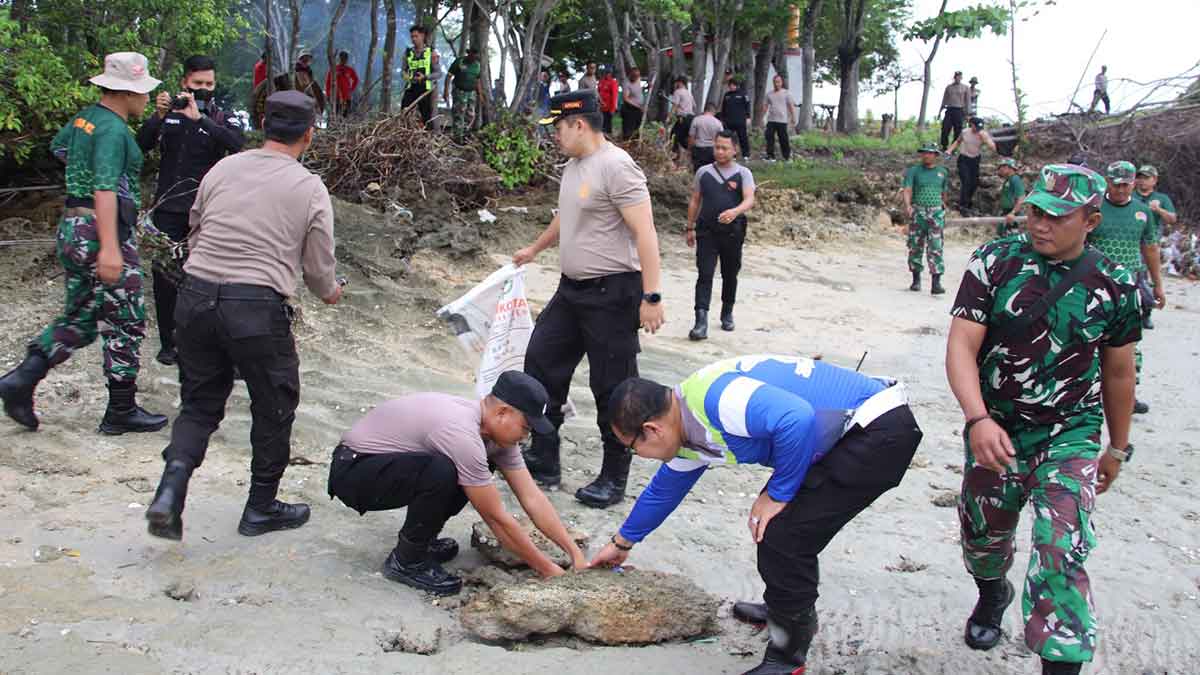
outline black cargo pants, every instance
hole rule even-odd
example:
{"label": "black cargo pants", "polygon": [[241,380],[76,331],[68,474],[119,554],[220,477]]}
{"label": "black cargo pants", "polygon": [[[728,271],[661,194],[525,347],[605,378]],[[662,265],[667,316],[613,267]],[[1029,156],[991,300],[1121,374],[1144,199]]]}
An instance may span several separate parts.
{"label": "black cargo pants", "polygon": [[181,410],[173,425],[171,441],[163,453],[165,461],[182,460],[198,468],[204,459],[210,436],[219,428],[234,381],[234,366],[239,370],[250,394],[252,422],[250,437],[252,449],[251,474],[255,482],[279,482],[290,458],[290,435],[299,398],[298,356],[291,330],[291,311],[280,294],[268,287],[242,284],[218,284],[189,275],[185,278],[179,292],[176,309],[176,343],[181,371]]}

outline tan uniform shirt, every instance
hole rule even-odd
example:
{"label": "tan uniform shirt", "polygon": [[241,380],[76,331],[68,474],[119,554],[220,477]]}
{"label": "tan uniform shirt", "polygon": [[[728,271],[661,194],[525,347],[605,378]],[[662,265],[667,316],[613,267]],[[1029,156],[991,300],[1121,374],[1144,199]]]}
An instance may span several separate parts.
{"label": "tan uniform shirt", "polygon": [[792,104],[789,91],[785,88],[777,91],[773,90],[766,95],[768,111],[767,116],[767,121],[774,123],[790,123],[790,112]]}
{"label": "tan uniform shirt", "polygon": [[964,156],[971,158],[975,158],[981,156],[982,146],[989,137],[986,131],[975,132],[972,128],[969,127],[962,132],[960,139],[960,153]]}
{"label": "tan uniform shirt", "polygon": [[692,139],[695,147],[713,147],[717,133],[724,129],[722,122],[713,115],[703,114],[694,118],[689,129],[689,134]]}
{"label": "tan uniform shirt", "polygon": [[615,274],[642,270],[632,231],[624,220],[619,209],[648,201],[650,197],[643,172],[626,151],[606,141],[594,152],[586,157],[569,159],[563,171],[558,202],[560,230],[559,243],[562,273],[571,279],[582,280]]}
{"label": "tan uniform shirt", "polygon": [[678,116],[689,116],[694,115],[695,104],[694,99],[691,93],[686,87],[675,89],[671,96],[671,101],[674,107],[674,113]]}
{"label": "tan uniform shirt", "polygon": [[271,150],[255,149],[230,156],[218,162],[203,178],[190,214],[189,255],[184,267],[186,273],[217,283],[237,283],[267,286],[286,296],[295,296],[301,271],[306,285],[316,295],[323,298],[332,296],[336,289],[332,207],[327,189],[321,180],[288,155]]}
{"label": "tan uniform shirt", "polygon": [[969,95],[969,89],[967,85],[960,83],[948,85],[945,90],[942,103],[942,107],[949,107],[966,108]]}

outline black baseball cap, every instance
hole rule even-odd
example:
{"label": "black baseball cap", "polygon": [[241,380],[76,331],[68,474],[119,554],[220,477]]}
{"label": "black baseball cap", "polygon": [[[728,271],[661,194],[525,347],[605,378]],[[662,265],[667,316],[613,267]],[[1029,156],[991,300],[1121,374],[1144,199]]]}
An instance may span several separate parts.
{"label": "black baseball cap", "polygon": [[511,370],[501,373],[491,392],[493,396],[523,413],[532,431],[541,434],[551,434],[556,429],[546,416],[549,400],[547,391],[539,381],[523,372]]}
{"label": "black baseball cap", "polygon": [[266,101],[266,109],[264,121],[264,127],[267,132],[285,137],[299,136],[312,127],[315,121],[315,103],[314,99],[296,90],[286,90],[273,93]]}
{"label": "black baseball cap", "polygon": [[599,102],[597,96],[590,90],[583,90],[557,95],[551,98],[549,102],[549,115],[538,122],[543,125],[552,125],[561,118],[572,115],[594,113],[599,112]]}

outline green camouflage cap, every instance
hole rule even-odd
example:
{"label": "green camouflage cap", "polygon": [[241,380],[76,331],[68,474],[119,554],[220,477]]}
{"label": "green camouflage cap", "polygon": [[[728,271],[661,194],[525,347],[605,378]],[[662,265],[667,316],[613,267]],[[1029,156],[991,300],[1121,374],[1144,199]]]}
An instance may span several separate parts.
{"label": "green camouflage cap", "polygon": [[1156,167],[1152,165],[1143,165],[1137,169],[1137,175],[1140,175],[1156,177],[1159,175]]}
{"label": "green camouflage cap", "polygon": [[1099,208],[1107,187],[1105,179],[1095,172],[1087,168],[1068,164],[1051,164],[1042,168],[1039,176],[1025,202],[1041,209],[1053,216],[1062,216],[1067,215],[1084,206]]}
{"label": "green camouflage cap", "polygon": [[1106,176],[1109,182],[1117,184],[1126,183],[1133,183],[1135,179],[1137,171],[1133,163],[1126,161],[1117,161],[1108,165],[1106,169]]}
{"label": "green camouflage cap", "polygon": [[1002,158],[997,165],[1002,166],[1006,166],[1011,168],[1015,170],[1018,168],[1016,161],[1012,158]]}
{"label": "green camouflage cap", "polygon": [[919,148],[917,152],[920,153],[940,153],[940,150],[937,145],[931,142],[927,142],[922,144]]}

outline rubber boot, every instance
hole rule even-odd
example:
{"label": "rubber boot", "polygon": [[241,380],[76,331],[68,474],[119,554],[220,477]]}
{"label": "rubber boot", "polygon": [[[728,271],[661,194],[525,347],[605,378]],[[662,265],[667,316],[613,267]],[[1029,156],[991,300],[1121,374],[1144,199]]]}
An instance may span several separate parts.
{"label": "rubber boot", "polygon": [[735,619],[748,623],[757,624],[763,624],[767,623],[768,617],[768,611],[765,603],[743,602],[735,602],[732,609],[732,613]]}
{"label": "rubber boot", "polygon": [[976,583],[979,590],[979,598],[975,607],[966,624],[964,635],[965,642],[970,648],[978,650],[989,650],[998,644],[1002,636],[1002,624],[1004,612],[1014,599],[1015,593],[1011,583],[1006,579],[983,580],[976,578]]}
{"label": "rubber boot", "polygon": [[183,525],[181,515],[184,507],[188,483],[193,470],[190,464],[181,460],[172,460],[167,463],[154,498],[145,515],[148,522],[148,533],[154,536],[177,541],[182,539]]}
{"label": "rubber boot", "polygon": [[540,486],[550,489],[558,487],[561,482],[560,439],[557,431],[551,434],[533,434],[530,448],[522,452],[524,461],[533,478]]}
{"label": "rubber boot", "polygon": [[453,595],[458,593],[462,586],[462,579],[447,572],[440,563],[430,558],[430,545],[410,541],[400,533],[397,545],[389,555],[382,568],[382,574],[389,579],[435,595]]}
{"label": "rubber boot", "polygon": [[596,480],[576,492],[576,499],[587,506],[595,508],[605,508],[623,501],[632,455],[624,447],[610,447],[606,445],[600,474]]}
{"label": "rubber boot", "polygon": [[1150,411],[1150,407],[1148,404],[1138,400],[1135,400],[1133,411],[1134,414],[1145,414]]}
{"label": "rubber boot", "polygon": [[758,666],[742,675],[801,675],[805,674],[807,653],[818,628],[818,622],[815,607],[795,617],[785,617],[768,609],[768,629],[770,638],[762,662]]}
{"label": "rubber boot", "polygon": [[258,536],[272,531],[298,528],[309,520],[310,510],[307,504],[288,504],[275,499],[278,489],[278,481],[263,481],[252,479],[248,500],[238,526],[238,533],[247,536]]}
{"label": "rubber boot", "polygon": [[912,282],[909,288],[910,292],[911,291],[917,292],[921,290],[921,275],[920,271],[912,271]]}
{"label": "rubber boot", "polygon": [[1050,661],[1042,658],[1042,675],[1079,675],[1083,664],[1075,662],[1060,662]]}
{"label": "rubber boot", "polygon": [[720,317],[721,327],[723,331],[732,331],[735,329],[735,325],[733,317],[733,307],[732,303],[727,305],[723,305]]}
{"label": "rubber boot", "polygon": [[136,404],[136,382],[118,382],[110,380],[108,383],[109,399],[107,408],[99,427],[101,433],[109,435],[118,435],[130,432],[155,432],[166,426],[168,418],[164,415],[150,413]]}
{"label": "rubber boot", "polygon": [[15,368],[0,378],[0,397],[3,401],[4,412],[17,423],[31,430],[37,430],[39,422],[34,410],[33,394],[37,384],[45,377],[49,370],[49,365],[45,356],[38,348],[30,347],[24,360]]}
{"label": "rubber boot", "polygon": [[699,341],[707,339],[707,320],[708,310],[697,309],[695,312],[695,324],[688,334],[689,340],[695,341]]}
{"label": "rubber boot", "polygon": [[931,295],[940,295],[946,293],[941,281],[942,274],[932,274]]}

